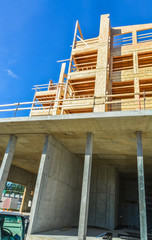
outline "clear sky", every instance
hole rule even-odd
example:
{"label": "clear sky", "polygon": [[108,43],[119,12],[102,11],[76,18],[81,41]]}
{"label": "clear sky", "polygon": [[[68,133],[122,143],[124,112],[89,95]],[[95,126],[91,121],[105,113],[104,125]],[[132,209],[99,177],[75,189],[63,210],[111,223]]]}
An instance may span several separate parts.
{"label": "clear sky", "polygon": [[120,0],[111,1],[103,0],[75,0],[77,1],[68,0],[0,0],[0,104],[28,101],[32,101],[34,93],[31,87],[35,84],[45,84],[51,79],[56,83],[58,80],[61,63],[57,63],[57,60],[69,58],[71,49],[70,46],[72,43],[75,23],[78,18],[85,39],[98,36],[99,28],[100,15],[108,13],[110,14],[111,26],[130,25],[135,24],[148,23],[152,22],[152,0]]}

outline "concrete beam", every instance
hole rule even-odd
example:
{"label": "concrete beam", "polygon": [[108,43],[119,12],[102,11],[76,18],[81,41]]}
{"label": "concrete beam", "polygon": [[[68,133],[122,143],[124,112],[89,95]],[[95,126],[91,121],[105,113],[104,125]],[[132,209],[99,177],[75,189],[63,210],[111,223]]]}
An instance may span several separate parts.
{"label": "concrete beam", "polygon": [[87,139],[85,156],[84,165],[83,180],[82,189],[81,200],[80,215],[79,220],[78,239],[81,240],[85,240],[86,238],[87,231],[88,213],[89,202],[90,188],[91,175],[92,159],[92,150],[93,138],[93,134],[91,133],[87,133]]}
{"label": "concrete beam", "polygon": [[11,135],[5,152],[1,166],[0,171],[0,199],[1,199],[3,192],[8,176],[9,172],[13,157],[16,145],[17,139],[18,138],[14,135]]}
{"label": "concrete beam", "polygon": [[145,193],[144,173],[143,153],[142,146],[142,134],[139,130],[136,134],[137,134],[137,160],[138,178],[138,183],[139,201],[140,219],[140,239],[145,240],[147,240],[147,227],[146,210]]}

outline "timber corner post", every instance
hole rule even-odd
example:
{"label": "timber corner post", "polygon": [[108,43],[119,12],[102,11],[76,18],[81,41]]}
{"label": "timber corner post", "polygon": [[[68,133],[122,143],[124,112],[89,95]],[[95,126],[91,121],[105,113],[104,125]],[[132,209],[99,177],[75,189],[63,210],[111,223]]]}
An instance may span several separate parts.
{"label": "timber corner post", "polygon": [[105,100],[106,100],[104,96],[106,95],[107,87],[109,79],[109,61],[110,41],[110,21],[109,14],[104,14],[106,15],[101,15],[100,23],[99,36],[99,40],[97,54],[96,76],[95,83],[95,101],[94,112],[104,112],[106,111]]}

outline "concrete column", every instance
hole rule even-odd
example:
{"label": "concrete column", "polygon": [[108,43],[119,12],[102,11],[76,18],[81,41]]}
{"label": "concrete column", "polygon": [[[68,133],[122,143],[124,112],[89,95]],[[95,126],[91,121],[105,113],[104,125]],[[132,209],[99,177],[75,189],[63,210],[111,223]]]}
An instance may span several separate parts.
{"label": "concrete column", "polygon": [[33,230],[36,222],[38,210],[40,202],[41,197],[41,193],[44,186],[44,182],[43,182],[46,172],[48,168],[48,164],[50,155],[50,145],[49,136],[51,135],[46,135],[45,144],[44,142],[43,152],[41,156],[40,165],[38,174],[36,184],[33,200],[33,202],[30,216],[30,220],[29,231],[28,229],[29,234],[33,233]]}
{"label": "concrete column", "polygon": [[86,238],[87,231],[88,213],[89,200],[90,190],[91,171],[92,163],[92,149],[93,137],[92,133],[87,133],[87,140],[86,147],[84,165],[83,180],[82,189],[81,200],[80,215],[79,220],[78,239],[81,240],[85,240]]}
{"label": "concrete column", "polygon": [[144,175],[144,169],[143,158],[142,141],[142,134],[139,130],[137,133],[137,160],[138,178],[138,183],[139,201],[140,219],[140,239],[145,240],[147,240],[147,227],[146,210],[145,192]]}
{"label": "concrete column", "polygon": [[4,155],[0,170],[0,199],[1,199],[3,192],[8,176],[9,172],[13,157],[14,153],[17,140],[17,137],[15,135],[11,135],[7,146],[6,151]]}

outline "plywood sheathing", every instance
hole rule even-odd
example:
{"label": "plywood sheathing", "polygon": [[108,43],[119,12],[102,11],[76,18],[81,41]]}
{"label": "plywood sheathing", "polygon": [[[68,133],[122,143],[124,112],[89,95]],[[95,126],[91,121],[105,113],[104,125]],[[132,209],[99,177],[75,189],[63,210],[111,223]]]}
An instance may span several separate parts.
{"label": "plywood sheathing", "polygon": [[[152,24],[144,24],[140,25],[135,25],[120,27],[116,27],[111,29],[111,38],[118,34],[119,35],[123,34],[132,33],[132,44],[130,44],[118,47],[111,47],[111,61],[112,63],[110,71],[110,82],[124,82],[124,84],[130,81],[134,80],[134,102],[126,103],[120,102],[117,106],[119,105],[119,110],[124,111],[122,110],[134,109],[138,109],[150,108],[152,107],[151,102],[150,93],[146,98],[146,102],[144,107],[143,95],[139,94],[138,93],[144,90],[145,88],[147,92],[151,91],[152,83],[151,79],[152,77],[152,41],[148,41],[140,42],[137,41],[137,31],[140,31],[148,29],[152,29]],[[133,67],[129,69],[129,63],[127,66],[127,62],[125,62],[127,69],[122,69],[115,71],[113,62],[115,58],[121,59],[126,57],[131,54],[133,57]],[[128,92],[132,92],[132,88],[128,87]],[[128,95],[128,100],[133,98]],[[146,83],[143,81],[148,81]],[[124,98],[122,95],[122,99]],[[142,79],[142,84],[141,82]],[[120,91],[121,93],[121,88]]]}
{"label": "plywood sheathing", "polygon": [[62,63],[61,68],[59,79],[58,86],[58,91],[57,91],[55,100],[56,100],[54,104],[54,109],[53,107],[52,115],[56,115],[61,113],[61,108],[58,108],[59,105],[63,106],[62,105],[63,101],[62,101],[64,94],[64,81],[65,71],[66,63]]}
{"label": "plywood sheathing", "polygon": [[108,83],[108,77],[109,79],[108,72],[108,67],[109,45],[109,41],[110,25],[109,14],[105,14],[107,15],[101,15],[100,27],[99,38],[98,51],[96,73],[95,92],[95,101],[94,112],[104,112],[105,110],[105,104],[101,103],[105,101],[106,100],[98,97],[100,97],[106,95],[106,87]]}
{"label": "plywood sheathing", "polygon": [[[146,108],[152,108],[152,41],[137,42],[137,32],[146,29],[152,29],[152,24],[135,25],[111,28],[110,23],[109,14],[101,16],[99,35],[98,37],[88,39],[84,39],[78,20],[76,23],[67,77],[66,86],[61,91],[55,92],[53,90],[41,93],[36,93],[35,97],[40,101],[44,99],[56,99],[52,106],[52,109],[40,109],[36,111],[32,111],[33,115],[62,114],[113,111],[138,110]],[[115,35],[121,35],[124,34],[131,34],[132,42],[127,45],[123,45],[114,47],[113,40]],[[64,66],[61,67],[60,79],[64,80]],[[144,92],[146,92],[146,102],[144,102]],[[60,80],[57,88],[60,89]],[[78,41],[77,36],[82,37]]]}

